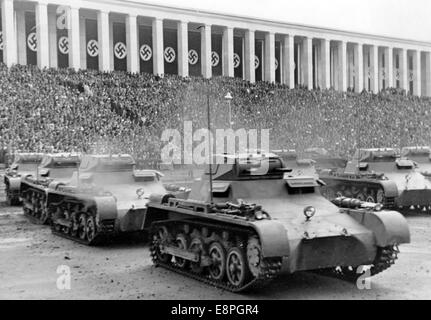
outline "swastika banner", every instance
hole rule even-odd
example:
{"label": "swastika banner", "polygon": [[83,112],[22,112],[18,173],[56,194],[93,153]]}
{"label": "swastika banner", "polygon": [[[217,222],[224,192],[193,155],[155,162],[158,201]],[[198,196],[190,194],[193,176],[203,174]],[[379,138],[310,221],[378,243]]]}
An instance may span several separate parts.
{"label": "swastika banner", "polygon": [[30,65],[37,65],[37,45],[36,28],[35,13],[33,12],[25,12],[25,20],[26,40],[27,44],[26,46],[27,64]]}
{"label": "swastika banner", "polygon": [[201,36],[200,32],[189,32],[188,37],[188,44],[189,50],[188,54],[189,68],[189,74],[192,76],[200,76],[202,75],[201,60]]}
{"label": "swastika banner", "polygon": [[3,57],[4,43],[2,31],[2,23],[1,12],[1,8],[0,10],[0,35],[1,33],[0,38],[0,61],[3,61]]}
{"label": "swastika banner", "polygon": [[139,26],[139,50],[140,68],[141,72],[149,73],[153,73],[153,52],[152,31],[152,27],[148,26]]}
{"label": "swastika banner", "polygon": [[262,40],[256,40],[255,43],[255,73],[256,81],[262,81],[263,79],[263,54],[264,44]]}
{"label": "swastika banner", "polygon": [[234,74],[236,78],[243,78],[243,38],[241,37],[234,37]]}
{"label": "swastika banner", "polygon": [[99,51],[100,51],[98,39],[97,24],[97,20],[90,19],[86,19],[85,26],[86,24],[86,43],[87,69],[99,70]]}
{"label": "swastika banner", "polygon": [[281,81],[281,60],[281,43],[277,41],[275,44],[275,65],[276,63],[275,70],[275,78],[277,83],[280,83]]}
{"label": "swastika banner", "polygon": [[217,34],[213,34],[212,37],[212,51],[211,58],[212,70],[213,76],[221,76],[223,71],[223,66],[222,55],[223,57],[222,48],[222,35]]}
{"label": "swastika banner", "polygon": [[175,75],[178,74],[178,54],[177,35],[177,31],[172,29],[164,29],[164,60],[165,74],[171,74]]}
{"label": "swastika banner", "polygon": [[68,30],[66,29],[58,29],[58,26],[56,30],[57,32],[57,51],[58,67],[61,68],[68,68],[69,66],[69,47],[70,47],[68,39]]}
{"label": "swastika banner", "polygon": [[112,51],[113,49],[114,65],[114,70],[125,71],[127,70],[127,57],[126,34],[126,29],[124,23],[113,23],[113,46]]}

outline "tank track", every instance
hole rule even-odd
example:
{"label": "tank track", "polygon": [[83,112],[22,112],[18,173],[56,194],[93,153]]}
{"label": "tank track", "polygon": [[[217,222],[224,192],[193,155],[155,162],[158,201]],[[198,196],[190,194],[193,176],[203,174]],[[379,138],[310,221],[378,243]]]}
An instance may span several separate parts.
{"label": "tank track", "polygon": [[[375,276],[387,270],[394,265],[397,259],[400,252],[397,245],[379,248],[375,260],[371,266],[369,270],[371,276]],[[357,267],[340,267],[340,268],[320,270],[319,269],[318,273],[325,276],[335,277],[344,281],[355,283],[364,273],[357,273]]]}
{"label": "tank track", "polygon": [[[246,283],[239,287],[234,286],[226,281],[221,280],[217,281],[211,278],[209,275],[197,273],[189,269],[185,270],[175,265],[172,259],[167,263],[160,261],[157,254],[157,249],[158,245],[157,241],[151,239],[152,231],[150,234],[150,254],[155,267],[161,267],[187,277],[214,287],[234,293],[238,293],[247,291],[258,290],[265,287],[280,274],[282,266],[281,258],[270,258],[272,259],[265,258],[262,264],[261,271],[258,277],[251,277]],[[237,228],[227,228],[223,225],[223,231],[239,232],[244,233],[244,230]],[[220,228],[220,226],[206,223],[204,224],[200,223],[198,227],[205,227]],[[183,223],[193,224],[191,222],[183,221],[179,221]],[[155,223],[152,228],[161,224],[159,223]],[[172,221],[167,222],[172,224]]]}

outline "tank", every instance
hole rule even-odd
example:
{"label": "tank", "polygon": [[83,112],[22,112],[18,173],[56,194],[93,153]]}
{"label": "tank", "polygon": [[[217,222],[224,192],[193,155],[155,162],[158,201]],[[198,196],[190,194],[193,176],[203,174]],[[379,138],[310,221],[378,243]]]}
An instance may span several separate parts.
{"label": "tank", "polygon": [[24,213],[29,216],[32,217],[34,222],[45,224],[50,224],[50,218],[47,211],[47,196],[50,185],[61,182],[66,182],[70,180],[73,174],[79,166],[80,162],[80,154],[58,153],[60,154],[45,154],[35,173],[23,177],[21,185],[21,197],[23,204]]}
{"label": "tank", "polygon": [[431,147],[407,147],[402,149],[401,153],[401,157],[414,161],[417,167],[417,171],[418,171],[427,178],[431,181]]}
{"label": "tank", "polygon": [[6,201],[8,205],[19,205],[21,202],[20,196],[21,184],[22,177],[35,173],[39,164],[41,163],[43,155],[42,153],[16,153],[14,162],[11,165],[6,171],[4,176],[4,180],[6,195]]}
{"label": "tank", "polygon": [[[146,205],[151,193],[168,193],[161,182],[162,173],[152,170],[137,170],[132,155],[85,155],[82,160],[79,171],[75,172],[69,183],[54,182],[49,186],[47,203],[48,215],[52,222],[53,233],[87,245],[99,245],[116,235],[126,233],[144,233],[143,224],[146,212]],[[177,190],[181,196],[184,190]]]}
{"label": "tank", "polygon": [[314,271],[348,280],[356,280],[360,275],[358,266],[370,266],[370,275],[375,275],[389,268],[397,260],[398,245],[410,242],[409,228],[404,217],[399,212],[382,210],[382,205],[366,203],[353,199],[340,198],[335,205],[320,194],[318,180],[312,176],[295,176],[290,169],[286,169],[281,158],[273,154],[262,155],[224,156],[224,164],[216,165],[206,172],[202,178],[195,182],[188,200],[177,199],[170,195],[153,195],[149,203],[145,224],[150,227],[151,255],[154,265],[162,267],[219,288],[237,293],[269,285],[270,281],[282,275],[303,271]]}
{"label": "tank", "polygon": [[304,150],[300,159],[310,159],[314,161],[314,165],[317,171],[319,172],[326,169],[334,169],[345,168],[347,163],[347,159],[337,156],[331,155],[326,149],[322,148],[311,148]]}
{"label": "tank", "polygon": [[414,162],[408,159],[399,157],[399,153],[395,149],[387,148],[385,149],[362,149],[356,153],[353,160],[349,162],[343,171],[337,170],[328,171],[320,173],[320,178],[326,183],[327,195],[330,198],[342,196],[351,197],[369,202],[382,203],[388,208],[395,208],[405,210],[411,209],[422,210],[430,210],[431,206],[431,182],[424,177],[421,173],[416,171]]}

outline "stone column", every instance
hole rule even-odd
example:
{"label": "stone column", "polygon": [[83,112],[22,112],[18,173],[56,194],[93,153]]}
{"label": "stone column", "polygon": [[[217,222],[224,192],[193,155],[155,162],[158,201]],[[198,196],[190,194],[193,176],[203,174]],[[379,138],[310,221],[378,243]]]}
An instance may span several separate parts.
{"label": "stone column", "polygon": [[387,57],[386,61],[387,65],[386,67],[387,73],[387,84],[386,84],[388,88],[393,88],[394,86],[393,81],[394,81],[393,62],[393,48],[391,47],[385,49],[385,56]]}
{"label": "stone column", "polygon": [[371,69],[372,74],[371,77],[371,91],[375,94],[379,92],[379,67],[378,60],[379,62],[378,55],[378,46],[374,45],[370,47]]}
{"label": "stone column", "polygon": [[321,68],[320,75],[320,81],[319,85],[320,85],[322,89],[328,89],[331,87],[330,78],[330,41],[325,39],[324,39],[320,41],[321,45],[320,67]]}
{"label": "stone column", "polygon": [[419,50],[415,50],[413,54],[413,94],[417,96],[421,96],[422,92],[421,87],[421,77],[422,79],[421,70],[421,53]]}
{"label": "stone column", "polygon": [[229,27],[225,27],[223,31],[223,43],[222,47],[223,53],[223,60],[222,58],[223,66],[223,76],[230,77],[234,77],[234,61],[233,63],[234,55],[234,32],[233,28]]}
{"label": "stone column", "polygon": [[265,64],[265,81],[273,83],[274,81],[275,83],[275,37],[274,33],[269,32],[265,34],[265,60],[264,58]]}
{"label": "stone column", "polygon": [[427,95],[425,96],[431,97],[431,52],[425,52],[424,55],[425,60],[424,61],[424,71],[423,69],[424,75],[425,87],[426,91],[422,93]]}
{"label": "stone column", "polygon": [[69,67],[76,70],[80,69],[81,65],[80,36],[80,29],[79,8],[74,7],[70,7],[70,29],[68,30],[69,40]]}
{"label": "stone column", "polygon": [[201,61],[202,75],[203,77],[208,79],[212,77],[212,69],[211,54],[212,50],[211,35],[211,25],[205,25],[201,30]]}
{"label": "stone column", "polygon": [[287,85],[291,89],[295,88],[294,69],[294,36],[290,35],[284,35],[282,45],[282,59],[283,63],[282,68],[282,78],[283,84]]}
{"label": "stone column", "polygon": [[253,83],[255,82],[255,31],[253,30],[246,30],[245,35],[245,48],[244,57],[245,75],[245,79],[250,82]]}
{"label": "stone column", "polygon": [[138,34],[137,19],[137,15],[133,14],[129,14],[126,18],[126,35],[127,57],[127,68],[128,72],[133,73],[139,73],[139,63],[138,54],[139,56],[138,47]]}
{"label": "stone column", "polygon": [[[57,29],[57,14],[55,10],[48,10],[48,21],[49,43],[50,68],[58,68],[58,52]],[[24,38],[25,36],[25,21],[24,23]],[[26,51],[26,48],[23,49]]]}
{"label": "stone column", "polygon": [[17,54],[15,22],[14,21],[14,9],[13,0],[2,0],[1,5],[2,22],[3,44],[3,60],[5,64],[9,67],[17,63]]}
{"label": "stone column", "polygon": [[23,10],[19,10],[16,12],[17,26],[17,49],[18,53],[17,62],[22,65],[26,65],[27,63],[27,55],[26,48],[27,46],[25,30],[25,13]]}
{"label": "stone column", "polygon": [[164,75],[164,50],[163,27],[163,19],[155,18],[152,23],[152,28],[153,50],[153,71],[155,75]]}
{"label": "stone column", "polygon": [[338,65],[339,81],[339,85],[338,87],[340,91],[345,92],[347,91],[347,53],[346,42],[344,41],[340,41],[338,45],[338,60],[339,64]]}
{"label": "stone column", "polygon": [[111,71],[111,67],[110,58],[111,54],[110,47],[110,33],[109,16],[109,12],[103,11],[99,11],[97,16],[98,32],[99,57],[99,67],[100,71],[104,71],[106,72]]}
{"label": "stone column", "polygon": [[302,47],[302,66],[303,82],[302,84],[306,86],[309,90],[313,90],[313,77],[312,56],[312,38],[303,38]]}
{"label": "stone column", "polygon": [[408,73],[409,75],[408,65],[408,61],[407,50],[405,49],[400,49],[400,70],[401,76],[400,83],[400,87],[407,92],[409,91],[409,83],[408,78],[409,80]]}
{"label": "stone column", "polygon": [[363,91],[364,87],[364,71],[363,64],[364,60],[363,55],[363,45],[361,44],[355,44],[354,50],[355,62],[355,90],[357,93],[361,93]]}
{"label": "stone column", "polygon": [[188,51],[189,51],[188,46],[188,21],[180,21],[177,23],[178,55],[178,75],[184,77],[189,77],[189,72]]}
{"label": "stone column", "polygon": [[80,17],[80,57],[81,61],[80,66],[81,64],[81,69],[87,69],[87,52],[86,25],[86,20],[84,17]]}
{"label": "stone column", "polygon": [[39,2],[36,5],[36,9],[35,13],[36,19],[37,48],[37,63],[39,68],[41,69],[49,67],[49,44],[48,21],[48,16],[47,3]]}

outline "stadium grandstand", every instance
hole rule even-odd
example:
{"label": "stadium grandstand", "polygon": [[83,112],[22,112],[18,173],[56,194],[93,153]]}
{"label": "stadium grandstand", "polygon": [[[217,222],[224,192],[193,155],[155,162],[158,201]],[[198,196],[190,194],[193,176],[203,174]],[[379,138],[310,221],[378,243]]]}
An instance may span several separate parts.
{"label": "stadium grandstand", "polygon": [[428,145],[431,140],[431,59],[431,43],[384,37],[213,13],[120,0],[100,1],[96,0],[80,1],[75,4],[61,0],[36,2],[1,0],[0,58],[5,62],[0,66],[0,158],[13,150],[55,152],[67,151],[129,153],[150,163],[160,163],[161,133],[165,128],[182,128],[184,121],[191,120],[196,128],[206,127],[206,95],[210,96],[214,127],[226,127],[228,103],[224,98],[226,93],[231,92],[234,128],[271,129],[271,149],[302,149],[310,146],[323,147],[340,156],[351,155],[359,145],[369,147],[398,147],[408,145]]}

